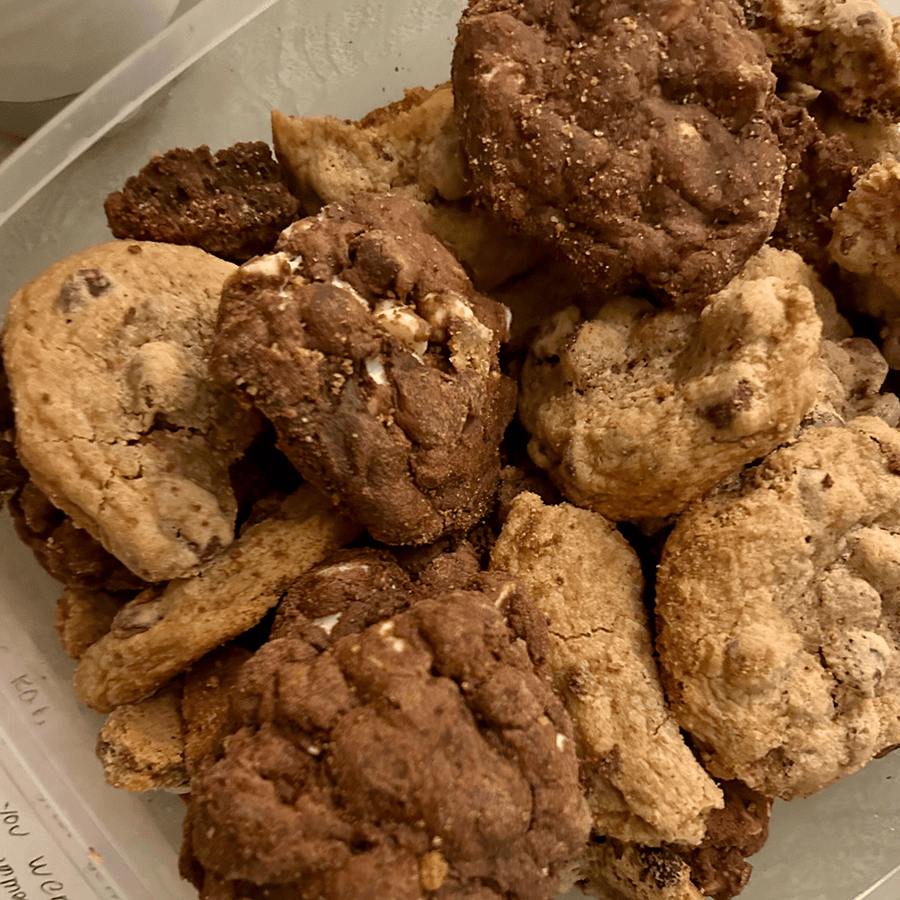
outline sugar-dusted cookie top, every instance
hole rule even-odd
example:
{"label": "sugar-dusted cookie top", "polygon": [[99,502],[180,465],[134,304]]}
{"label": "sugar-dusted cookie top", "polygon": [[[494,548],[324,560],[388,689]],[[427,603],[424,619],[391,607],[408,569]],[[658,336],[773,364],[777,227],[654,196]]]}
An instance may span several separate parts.
{"label": "sugar-dusted cookie top", "polygon": [[460,20],[452,73],[462,143],[479,198],[522,232],[546,239],[570,259],[583,279],[614,290],[642,283],[676,306],[697,306],[728,282],[771,233],[778,215],[785,161],[767,120],[776,82],[761,42],[745,25],[743,11],[735,0],[654,0],[642,4],[503,0],[476,0]]}
{"label": "sugar-dusted cookie top", "polygon": [[898,565],[900,558],[900,434],[879,419],[861,416],[842,428],[807,429],[795,443],[776,451],[732,488],[717,493],[683,513],[665,546],[657,577],[658,648],[668,695],[681,726],[693,735],[707,768],[718,777],[738,777],[762,792],[789,798],[809,795],[861,766],[900,739],[900,624],[897,611]]}
{"label": "sugar-dusted cookie top", "polygon": [[584,320],[573,307],[550,318],[533,344],[521,378],[519,416],[531,435],[528,452],[547,471],[569,500],[618,520],[675,514],[714,485],[789,437],[814,401],[817,374],[811,364],[818,357],[822,324],[816,306],[834,315],[833,301],[795,253],[766,248],[701,311],[659,310],[641,298],[625,297],[607,303],[592,320]]}
{"label": "sugar-dusted cookie top", "polygon": [[207,366],[222,283],[236,267],[193,247],[123,241],[94,246],[56,263],[13,296],[5,324],[3,350],[14,403],[18,454],[38,488],[142,579],[160,581],[192,574],[233,540],[236,508],[227,469],[255,434],[258,421],[208,378]]}

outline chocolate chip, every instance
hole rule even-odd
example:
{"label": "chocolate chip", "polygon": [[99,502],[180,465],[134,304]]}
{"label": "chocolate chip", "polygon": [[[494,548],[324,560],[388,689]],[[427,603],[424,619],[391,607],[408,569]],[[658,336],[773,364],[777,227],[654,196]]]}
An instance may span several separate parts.
{"label": "chocolate chip", "polygon": [[722,429],[730,427],[738,413],[746,410],[750,407],[753,396],[753,388],[746,380],[740,380],[732,394],[724,400],[709,406],[703,411],[703,415],[715,426]]}

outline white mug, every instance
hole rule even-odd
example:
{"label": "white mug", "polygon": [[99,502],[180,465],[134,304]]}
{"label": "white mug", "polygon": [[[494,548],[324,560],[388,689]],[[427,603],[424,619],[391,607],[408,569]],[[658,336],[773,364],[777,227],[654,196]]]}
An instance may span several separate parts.
{"label": "white mug", "polygon": [[166,26],[180,0],[0,0],[0,102],[35,102],[79,93]]}

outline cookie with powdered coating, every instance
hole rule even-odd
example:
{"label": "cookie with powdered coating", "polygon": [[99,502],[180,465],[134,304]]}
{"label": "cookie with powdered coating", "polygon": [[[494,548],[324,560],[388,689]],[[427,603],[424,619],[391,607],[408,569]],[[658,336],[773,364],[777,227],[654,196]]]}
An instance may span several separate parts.
{"label": "cookie with powdered coating", "polygon": [[475,291],[461,266],[425,227],[412,207],[397,197],[363,194],[352,201],[328,206],[316,217],[298,221],[282,234],[274,254],[246,263],[224,286],[212,366],[218,377],[273,422],[281,449],[304,477],[336,499],[379,541],[396,545],[429,543],[445,533],[466,533],[487,511],[499,478],[499,444],[514,411],[515,384],[500,371],[498,352],[509,331],[507,309]]}
{"label": "cookie with powdered coating", "polygon": [[533,344],[521,378],[519,416],[531,436],[528,453],[546,471],[569,500],[618,521],[675,514],[719,482],[790,437],[816,397],[816,376],[811,365],[818,355],[822,324],[817,310],[831,295],[818,301],[804,280],[817,291],[825,291],[794,253],[765,248],[702,312],[654,309],[647,301],[627,296],[608,303],[588,322],[573,307],[549,319]]}
{"label": "cookie with powdered coating", "polygon": [[258,428],[256,415],[245,410],[208,376],[208,358],[222,283],[235,267],[194,247],[122,241],[95,246],[57,262],[12,297],[3,333],[4,357],[15,407],[17,453],[39,490],[143,580],[154,582],[191,575],[234,539],[236,504],[228,475],[228,465],[239,456]]}
{"label": "cookie with powdered coating", "polygon": [[682,727],[692,735],[705,765],[716,777],[739,778],[762,793],[788,798],[807,796],[855,770],[900,738],[900,629],[895,602],[900,541],[900,435],[878,418],[859,417],[843,428],[808,429],[794,444],[777,450],[735,484],[692,506],[678,521],[665,546],[657,577],[658,649],[670,704]]}
{"label": "cookie with powdered coating", "polygon": [[616,291],[644,283],[666,300],[681,306],[698,306],[730,280],[773,231],[778,215],[785,161],[766,119],[776,83],[760,40],[746,28],[739,4],[730,0],[673,3],[656,0],[636,7],[615,3],[527,3],[520,0],[476,0],[460,20],[452,70],[462,143],[480,199],[523,233],[542,237],[571,260],[582,279]]}
{"label": "cookie with powdered coating", "polygon": [[565,504],[546,506],[537,495],[525,492],[515,498],[491,555],[491,567],[516,575],[548,622],[551,648],[548,657],[553,676],[575,725],[583,780],[592,814],[594,831],[620,840],[651,844],[674,841],[697,844],[705,833],[707,813],[722,804],[722,793],[696,761],[667,708],[653,649],[647,613],[643,602],[644,582],[638,556],[614,526],[600,515]]}
{"label": "cookie with powdered coating", "polygon": [[831,0],[743,0],[748,22],[762,41],[777,73],[790,76],[822,90],[848,115],[858,118],[874,118],[890,121],[900,121],[900,23],[875,0],[857,0],[851,3],[836,3]]}

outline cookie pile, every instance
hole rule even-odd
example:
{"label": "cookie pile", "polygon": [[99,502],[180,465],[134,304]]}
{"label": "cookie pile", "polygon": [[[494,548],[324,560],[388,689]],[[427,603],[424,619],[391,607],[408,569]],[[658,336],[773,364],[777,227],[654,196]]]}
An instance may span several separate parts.
{"label": "cookie pile", "polygon": [[750,856],[765,844],[772,800],[810,796],[900,744],[900,409],[894,390],[900,359],[900,27],[874,4],[651,0],[630,4],[473,0],[460,20],[451,81],[374,111],[359,122],[273,113],[273,143],[162,153],[105,202],[113,240],[60,261],[14,295],[4,326],[0,400],[0,491],[21,537],[63,588],[55,618],[80,700],[107,716],[96,747],[109,783],[130,791],[176,790],[188,801],[180,870],[205,900],[420,900],[545,900],[573,885],[604,900],[729,900],[747,884]]}

